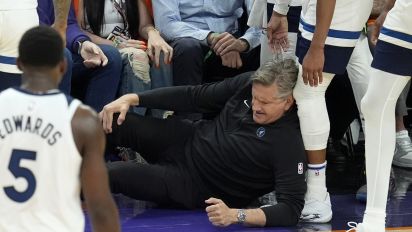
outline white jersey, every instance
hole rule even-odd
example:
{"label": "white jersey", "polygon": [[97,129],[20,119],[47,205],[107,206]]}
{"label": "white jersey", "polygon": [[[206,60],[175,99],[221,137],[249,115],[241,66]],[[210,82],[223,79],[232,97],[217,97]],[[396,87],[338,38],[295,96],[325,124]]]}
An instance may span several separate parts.
{"label": "white jersey", "polygon": [[[333,17],[327,39],[325,44],[342,47],[355,47],[356,44],[360,36],[361,32],[369,17],[373,6],[373,0],[336,0],[336,3]],[[300,30],[304,38],[311,41],[314,33],[316,22],[316,8],[317,0],[303,0],[301,17]]]}
{"label": "white jersey", "polygon": [[393,8],[388,14],[383,27],[380,34],[379,39],[386,42],[410,49],[412,49],[412,0],[397,0]]}
{"label": "white jersey", "polygon": [[0,0],[0,11],[9,10],[23,10],[36,9],[37,5],[37,0]]}
{"label": "white jersey", "polygon": [[15,232],[29,231],[40,232],[77,232],[84,231],[84,215],[81,208],[80,195],[80,170],[82,159],[75,144],[72,133],[71,120],[74,113],[80,104],[79,100],[74,100],[60,92],[56,91],[40,95],[29,93],[23,90],[10,88],[0,93],[0,206],[0,231]]}

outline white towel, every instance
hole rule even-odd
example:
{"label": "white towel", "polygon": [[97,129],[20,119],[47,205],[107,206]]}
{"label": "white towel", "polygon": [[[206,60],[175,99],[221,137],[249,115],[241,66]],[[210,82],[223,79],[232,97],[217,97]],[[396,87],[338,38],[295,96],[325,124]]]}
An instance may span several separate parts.
{"label": "white towel", "polygon": [[249,17],[247,24],[251,27],[266,28],[267,24],[267,0],[254,0],[253,6],[250,14]]}

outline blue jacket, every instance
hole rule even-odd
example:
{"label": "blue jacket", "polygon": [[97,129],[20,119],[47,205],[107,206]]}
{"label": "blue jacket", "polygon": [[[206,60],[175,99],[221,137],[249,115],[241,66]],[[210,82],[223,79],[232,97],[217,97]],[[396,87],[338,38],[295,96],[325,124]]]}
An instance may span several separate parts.
{"label": "blue jacket", "polygon": [[[77,54],[77,46],[76,41],[85,40],[91,40],[88,36],[82,32],[77,22],[77,21],[72,3],[69,13],[67,29],[66,36],[66,47],[73,53]],[[45,25],[52,25],[55,19],[53,1],[51,0],[38,0],[38,5],[37,10],[39,17],[40,24]]]}

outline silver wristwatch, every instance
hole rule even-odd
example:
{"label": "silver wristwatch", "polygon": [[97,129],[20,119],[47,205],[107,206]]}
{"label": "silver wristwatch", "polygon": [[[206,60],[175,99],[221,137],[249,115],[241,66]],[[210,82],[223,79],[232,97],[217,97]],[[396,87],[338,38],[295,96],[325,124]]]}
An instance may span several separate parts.
{"label": "silver wristwatch", "polygon": [[237,213],[237,217],[238,223],[244,223],[246,220],[246,215],[244,209],[239,209]]}

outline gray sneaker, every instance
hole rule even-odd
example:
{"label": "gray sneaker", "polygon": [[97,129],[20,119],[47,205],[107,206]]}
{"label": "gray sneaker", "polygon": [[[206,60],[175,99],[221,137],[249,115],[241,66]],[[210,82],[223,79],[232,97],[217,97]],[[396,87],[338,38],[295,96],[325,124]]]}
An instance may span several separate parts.
{"label": "gray sneaker", "polygon": [[405,137],[407,138],[397,138],[396,141],[395,151],[393,159],[393,165],[400,166],[398,167],[403,167],[412,168],[412,143],[409,137]]}
{"label": "gray sneaker", "polygon": [[394,180],[396,184],[395,183],[395,188],[391,196],[396,199],[403,199],[407,196],[408,190],[412,182],[412,170],[398,167],[393,167]]}

